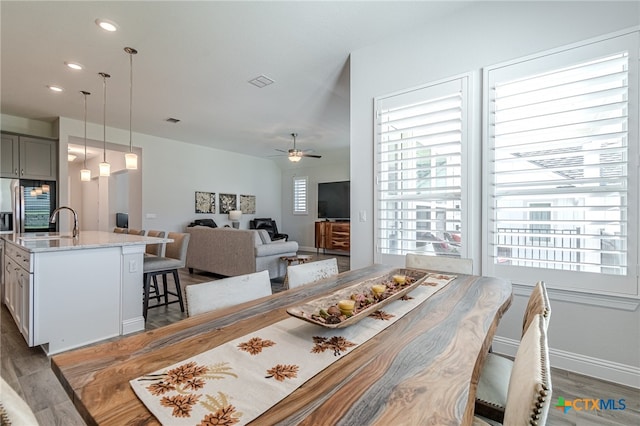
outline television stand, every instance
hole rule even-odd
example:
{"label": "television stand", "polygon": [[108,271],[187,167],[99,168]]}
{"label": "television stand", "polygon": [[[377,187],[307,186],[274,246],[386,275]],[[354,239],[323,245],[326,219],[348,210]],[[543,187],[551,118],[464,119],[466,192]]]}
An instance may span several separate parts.
{"label": "television stand", "polygon": [[333,222],[327,221],[317,221],[315,224],[315,246],[318,253],[321,248],[326,252],[327,249],[332,250],[336,250],[350,252],[350,221],[337,221]]}

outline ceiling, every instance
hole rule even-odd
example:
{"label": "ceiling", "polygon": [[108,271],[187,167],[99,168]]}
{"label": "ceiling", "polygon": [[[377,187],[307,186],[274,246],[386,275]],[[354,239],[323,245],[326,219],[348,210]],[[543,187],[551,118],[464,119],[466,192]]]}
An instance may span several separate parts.
{"label": "ceiling", "polygon": [[[129,56],[123,49],[129,45],[140,52],[133,57],[133,132],[142,133],[262,157],[269,157],[292,147],[291,132],[298,132],[297,147],[321,154],[349,146],[349,53],[419,27],[466,6],[469,2],[401,1],[283,2],[259,1],[168,1],[122,2],[100,1],[41,2],[0,1],[1,34],[1,113],[51,122],[60,116],[83,120],[82,89],[92,93],[88,98],[88,122],[103,124],[103,84],[99,71],[112,75],[107,81],[107,126],[129,129]],[[99,17],[116,22],[119,30],[110,34],[94,24]],[[276,82],[263,88],[254,87],[247,81],[263,74]],[[84,65],[84,70],[74,72],[65,66],[65,60]],[[51,92],[46,85],[59,85],[65,89],[60,93]],[[175,125],[166,121],[170,117],[182,120]]]}

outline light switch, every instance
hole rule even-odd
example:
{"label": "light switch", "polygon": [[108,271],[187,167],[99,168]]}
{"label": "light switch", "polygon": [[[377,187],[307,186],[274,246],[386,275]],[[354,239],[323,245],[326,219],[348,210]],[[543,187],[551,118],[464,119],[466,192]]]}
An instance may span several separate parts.
{"label": "light switch", "polygon": [[154,219],[158,216],[154,213],[148,213],[144,216],[148,219]]}
{"label": "light switch", "polygon": [[138,269],[138,265],[136,260],[132,259],[130,260],[129,261],[129,271],[130,273],[134,273],[137,272]]}
{"label": "light switch", "polygon": [[366,222],[367,218],[366,217],[366,212],[365,210],[361,210],[360,212],[359,210],[359,221],[362,222]]}

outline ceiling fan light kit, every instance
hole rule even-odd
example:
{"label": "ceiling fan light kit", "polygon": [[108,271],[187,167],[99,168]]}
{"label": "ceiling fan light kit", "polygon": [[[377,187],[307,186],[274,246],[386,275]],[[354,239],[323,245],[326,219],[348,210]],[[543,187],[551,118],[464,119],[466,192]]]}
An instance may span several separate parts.
{"label": "ceiling fan light kit", "polygon": [[293,148],[287,151],[289,161],[296,163],[301,161],[302,157],[317,158],[321,158],[321,156],[319,155],[308,154],[303,151],[296,148],[296,137],[299,135],[296,133],[290,133],[293,138]]}

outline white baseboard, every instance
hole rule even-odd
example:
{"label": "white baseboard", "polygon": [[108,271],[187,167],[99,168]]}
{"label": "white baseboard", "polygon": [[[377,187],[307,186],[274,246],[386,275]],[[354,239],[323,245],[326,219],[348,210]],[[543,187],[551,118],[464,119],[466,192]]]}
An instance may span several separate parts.
{"label": "white baseboard", "polygon": [[[550,348],[549,353],[552,367],[561,369],[608,381],[640,389],[640,368],[596,358],[574,353]],[[518,347],[519,341],[498,336],[496,336],[493,341],[492,351],[514,357]]]}
{"label": "white baseboard", "polygon": [[122,329],[121,335],[125,335],[136,332],[145,330],[145,321],[143,316],[140,317],[124,320],[121,325]]}

